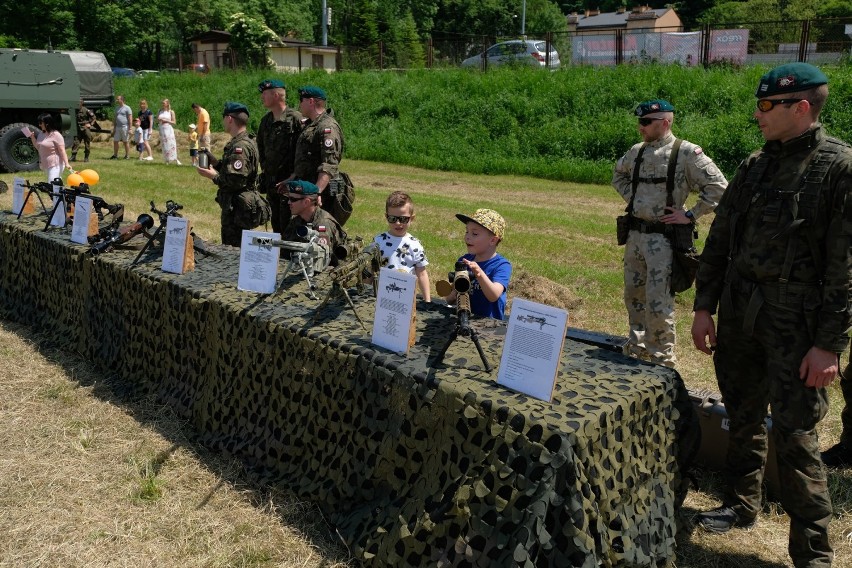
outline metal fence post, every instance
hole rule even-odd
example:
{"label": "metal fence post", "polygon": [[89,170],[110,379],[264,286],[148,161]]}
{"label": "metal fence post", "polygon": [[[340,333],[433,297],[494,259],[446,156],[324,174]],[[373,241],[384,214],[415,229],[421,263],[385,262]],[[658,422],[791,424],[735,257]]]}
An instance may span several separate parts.
{"label": "metal fence post", "polygon": [[798,62],[805,62],[807,59],[807,48],[809,39],[810,29],[810,20],[802,20],[800,39],[798,53]]}

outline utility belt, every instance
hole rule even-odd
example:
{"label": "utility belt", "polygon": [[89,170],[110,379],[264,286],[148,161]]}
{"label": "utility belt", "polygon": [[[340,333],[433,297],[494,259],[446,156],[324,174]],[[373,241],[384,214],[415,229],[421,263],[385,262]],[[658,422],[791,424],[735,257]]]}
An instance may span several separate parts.
{"label": "utility belt", "polygon": [[730,264],[725,277],[725,284],[720,301],[722,308],[729,314],[734,314],[733,294],[737,293],[740,297],[747,297],[748,301],[743,317],[743,331],[749,335],[753,334],[755,322],[764,304],[768,304],[774,308],[808,312],[820,309],[822,282],[807,283],[778,281],[772,282],[758,282],[742,277],[734,267]]}
{"label": "utility belt", "polygon": [[644,234],[653,233],[666,234],[667,230],[667,225],[661,222],[650,222],[631,216],[628,222],[628,226],[630,230],[634,230]]}

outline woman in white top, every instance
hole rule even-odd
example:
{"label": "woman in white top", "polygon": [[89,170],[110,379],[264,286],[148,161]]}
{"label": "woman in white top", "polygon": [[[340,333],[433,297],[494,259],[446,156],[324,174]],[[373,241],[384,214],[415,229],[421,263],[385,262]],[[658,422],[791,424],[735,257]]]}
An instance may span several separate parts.
{"label": "woman in white top", "polygon": [[164,99],[157,118],[159,125],[159,131],[164,159],[167,164],[174,163],[181,166],[181,162],[178,159],[176,140],[173,127],[176,122],[175,113],[171,108],[169,99]]}
{"label": "woman in white top", "polygon": [[39,168],[46,172],[49,183],[58,178],[61,179],[61,174],[65,168],[72,170],[67,155],[63,136],[56,128],[56,121],[50,113],[42,113],[38,118],[40,131],[36,133],[31,131],[27,128],[24,132],[25,136],[29,132],[29,136],[39,155]]}

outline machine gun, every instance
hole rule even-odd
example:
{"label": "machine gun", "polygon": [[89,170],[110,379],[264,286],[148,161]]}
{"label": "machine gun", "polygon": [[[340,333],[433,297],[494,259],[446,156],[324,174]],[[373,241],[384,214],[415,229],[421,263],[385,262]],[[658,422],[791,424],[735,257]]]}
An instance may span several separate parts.
{"label": "machine gun", "polygon": [[[46,193],[52,195],[53,193],[53,187],[51,183],[45,182],[38,182],[34,184],[30,184],[28,180],[23,185],[23,187],[28,189],[27,193],[24,198],[23,204],[27,203],[31,195],[35,194],[41,204],[43,212],[47,212],[47,209],[41,197],[40,193]],[[16,218],[20,220],[24,210],[23,205]]]}
{"label": "machine gun", "polygon": [[446,281],[440,281],[436,283],[436,289],[441,296],[448,296],[454,289],[456,293],[456,308],[457,320],[455,328],[445,344],[436,357],[435,366],[441,364],[448,348],[459,335],[471,338],[481,358],[485,371],[489,373],[492,369],[486,358],[475,329],[470,326],[471,309],[469,292],[471,287],[470,274],[464,262],[458,261],[455,265],[455,273],[450,273],[451,284]]}
{"label": "machine gun", "polygon": [[123,243],[135,236],[153,227],[154,221],[150,215],[146,214],[142,214],[138,217],[136,222],[119,230],[115,230],[99,242],[93,245],[89,251],[94,257],[113,248],[113,246]]}
{"label": "machine gun", "polygon": [[372,280],[373,296],[377,294],[378,277],[380,269],[387,264],[387,260],[383,257],[379,246],[374,242],[359,250],[362,240],[356,237],[355,241],[336,247],[335,253],[341,264],[330,271],[328,275],[331,280],[331,288],[326,296],[315,312],[314,320],[322,308],[327,305],[330,299],[343,295],[362,327],[367,331],[366,326],[357,311],[347,289],[356,285],[360,293],[368,280]]}
{"label": "machine gun", "polygon": [[[167,200],[165,210],[162,211],[156,208],[154,201],[150,201],[150,211],[155,214],[159,220],[159,224],[156,230],[150,235],[146,233],[148,240],[130,266],[135,266],[140,260],[146,251],[151,247],[155,240],[162,234],[166,227],[169,217],[182,217],[178,211],[184,208],[182,205],[172,200]],[[202,239],[193,232],[189,232],[193,240],[193,249],[207,256],[213,255]]]}
{"label": "machine gun", "polygon": [[322,240],[320,234],[309,225],[296,228],[297,235],[307,241],[290,241],[274,239],[270,237],[252,237],[251,245],[280,248],[290,253],[289,261],[279,286],[279,292],[291,270],[300,270],[308,286],[308,296],[312,299],[318,299],[313,292],[316,288],[310,277],[326,269],[331,259],[328,244]]}

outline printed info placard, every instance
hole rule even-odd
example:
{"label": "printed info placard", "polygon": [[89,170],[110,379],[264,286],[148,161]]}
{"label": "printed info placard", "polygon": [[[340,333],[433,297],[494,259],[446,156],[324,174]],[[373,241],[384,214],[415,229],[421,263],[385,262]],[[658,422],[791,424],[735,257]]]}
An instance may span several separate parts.
{"label": "printed info placard", "polygon": [[276,288],[277,271],[279,260],[280,248],[266,245],[252,245],[252,238],[270,238],[275,240],[280,239],[280,234],[257,231],[243,230],[242,235],[238,283],[238,289],[262,293],[273,293]]}
{"label": "printed info placard", "polygon": [[551,401],[568,324],[568,311],[516,297],[513,301],[497,380],[498,384],[548,402]]}
{"label": "printed info placard", "polygon": [[170,215],[167,219],[165,241],[162,262],[162,271],[178,274],[182,274],[184,270],[184,263],[186,251],[186,243],[189,233],[189,219]]}
{"label": "printed info placard", "polygon": [[406,273],[391,269],[383,268],[380,272],[372,337],[372,343],[398,353],[407,353],[409,348],[409,342],[415,298],[416,284],[416,275]]}

